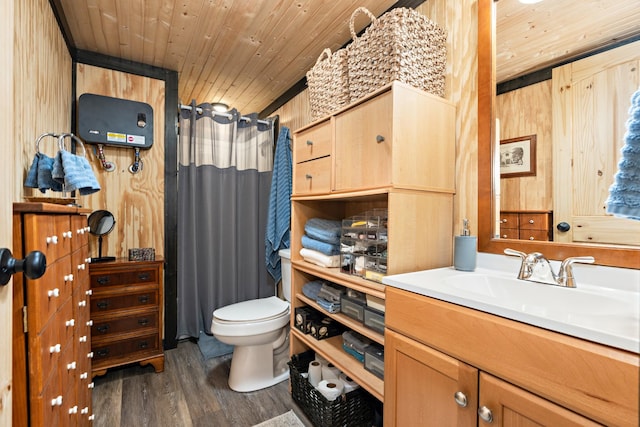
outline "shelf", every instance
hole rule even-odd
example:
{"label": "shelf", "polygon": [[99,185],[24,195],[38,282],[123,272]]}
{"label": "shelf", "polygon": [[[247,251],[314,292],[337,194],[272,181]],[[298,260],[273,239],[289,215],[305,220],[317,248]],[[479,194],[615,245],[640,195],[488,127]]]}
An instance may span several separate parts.
{"label": "shelf", "polygon": [[332,282],[349,287],[354,290],[361,292],[383,299],[385,298],[385,290],[386,286],[384,284],[372,281],[353,275],[342,273],[340,268],[331,268],[321,267],[302,260],[291,260],[292,264],[296,270],[302,271]]}
{"label": "shelf", "polygon": [[374,396],[378,401],[384,402],[384,381],[370,372],[364,369],[363,364],[343,350],[342,345],[342,336],[340,335],[322,340],[317,340],[310,336],[304,334],[296,329],[291,329],[291,334],[323,357],[330,361],[339,369],[350,377],[358,384]]}
{"label": "shelf", "polygon": [[322,308],[321,306],[311,299],[302,294],[296,294],[296,298],[304,302],[308,305],[311,306],[323,314],[336,320],[350,329],[361,334],[374,341],[384,346],[384,335],[377,332],[365,326],[360,322],[349,317],[341,313],[331,313]]}

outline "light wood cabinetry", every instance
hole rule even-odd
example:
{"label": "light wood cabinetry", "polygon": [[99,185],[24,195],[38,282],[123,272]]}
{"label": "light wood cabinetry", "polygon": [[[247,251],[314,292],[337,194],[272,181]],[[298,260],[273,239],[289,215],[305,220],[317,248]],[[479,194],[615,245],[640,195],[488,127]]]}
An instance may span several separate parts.
{"label": "light wood cabinetry", "polygon": [[517,239],[528,240],[549,241],[553,240],[553,215],[551,211],[500,211],[500,237],[504,239]]}
{"label": "light wood cabinetry", "polygon": [[[470,309],[393,288],[387,288],[385,367],[390,379],[385,382],[385,426],[439,425],[477,425],[490,425],[482,419],[491,411],[492,425],[557,425],[578,426],[599,425],[636,426],[639,414],[639,355],[578,339]],[[458,392],[466,397],[466,407],[455,401],[464,400]]]}
{"label": "light wood cabinetry", "polygon": [[[305,223],[312,218],[340,220],[377,208],[387,209],[387,275],[451,265],[455,138],[454,127],[455,108],[449,101],[395,82],[329,117],[294,132],[294,153],[291,238],[292,284],[291,353],[295,355],[311,348],[330,361],[378,399],[384,401],[384,381],[365,369],[361,363],[343,350],[341,335],[320,341],[293,328],[295,308],[308,305],[322,311],[316,303],[303,295],[302,288],[309,281],[323,279],[380,298],[385,299],[385,285],[341,272],[339,268],[324,268],[305,262],[299,254]],[[325,313],[340,323],[380,344],[385,345],[385,337],[342,314]]]}
{"label": "light wood cabinetry", "polygon": [[75,426],[90,425],[93,418],[91,399],[93,384],[91,380],[90,320],[88,302],[89,295],[88,256],[88,232],[86,212],[78,208],[42,203],[14,203],[14,257],[23,258],[32,251],[39,250],[46,255],[47,269],[44,275],[38,279],[32,280],[21,274],[14,279],[13,360],[14,393],[13,416],[13,426]]}
{"label": "light wood cabinetry", "polygon": [[160,259],[153,261],[129,261],[123,258],[112,262],[91,263],[90,272],[90,281],[92,293],[90,303],[92,321],[91,349],[94,355],[92,375],[104,375],[108,369],[130,363],[151,364],[157,373],[164,371],[164,357],[162,341],[163,273],[164,260]]}

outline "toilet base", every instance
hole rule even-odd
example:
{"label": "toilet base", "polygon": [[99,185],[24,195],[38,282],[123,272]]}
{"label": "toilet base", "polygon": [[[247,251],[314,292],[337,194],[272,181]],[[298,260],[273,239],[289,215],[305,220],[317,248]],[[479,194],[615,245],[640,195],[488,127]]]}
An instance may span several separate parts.
{"label": "toilet base", "polygon": [[289,372],[288,368],[282,372],[274,374],[273,351],[273,346],[271,342],[267,344],[252,346],[236,346],[233,353],[228,383],[231,389],[238,392],[249,392],[258,390],[275,385],[289,378]]}

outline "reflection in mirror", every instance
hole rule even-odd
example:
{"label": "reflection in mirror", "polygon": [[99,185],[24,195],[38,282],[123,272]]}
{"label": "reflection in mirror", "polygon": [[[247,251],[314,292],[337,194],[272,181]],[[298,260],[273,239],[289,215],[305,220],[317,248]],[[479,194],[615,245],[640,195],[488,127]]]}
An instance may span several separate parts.
{"label": "reflection in mirror", "polygon": [[[529,60],[517,49],[518,41],[513,36],[503,42],[509,47],[508,62],[499,58],[496,65],[496,43],[502,47],[500,35],[505,29],[500,27],[496,30],[494,24],[497,16],[499,26],[503,21],[523,34],[522,27],[531,31],[523,35],[529,41],[539,41],[544,44],[530,55],[547,67],[543,60],[546,54],[561,51],[554,43],[563,39],[577,40],[581,37],[563,37],[553,26],[554,15],[546,15],[542,21],[536,21],[531,9],[520,22],[514,11],[516,0],[503,0],[497,3],[498,12],[492,11],[497,4],[487,0],[479,3],[479,30],[478,163],[479,251],[501,253],[507,246],[526,252],[541,251],[551,259],[563,259],[569,256],[595,256],[597,264],[631,267],[640,267],[640,240],[632,230],[640,225],[638,221],[622,220],[613,226],[603,225],[605,200],[615,172],[620,148],[623,142],[624,124],[631,94],[622,93],[640,84],[637,52],[633,64],[610,60],[609,56],[598,60],[600,65],[616,62],[617,67],[604,81],[615,82],[612,97],[617,103],[604,101],[600,75],[592,77],[591,95],[566,95],[580,93],[574,80],[567,80],[566,76],[580,71],[583,64],[594,59],[564,67],[551,78],[551,70],[542,70],[549,75],[533,84],[495,97],[496,75],[506,79],[517,77],[520,84],[527,79],[521,76],[536,70],[536,65],[524,64]],[[500,178],[498,141],[536,134],[537,144],[537,164],[535,175]],[[523,220],[525,225],[548,221],[547,236],[556,242],[521,241],[518,234],[499,240],[500,210],[517,214],[513,221]],[[584,122],[612,122],[611,117],[601,115],[618,109],[615,130],[586,132],[588,143],[576,143],[576,152],[592,156],[579,158],[564,146],[556,143],[557,139],[575,140],[579,133],[566,129],[579,115]],[[588,189],[592,198],[599,201],[582,217],[570,209],[586,205],[577,188]],[[574,15],[577,10],[585,11],[574,1],[558,0],[540,3],[535,7],[570,7]],[[637,36],[638,9],[637,5],[615,24],[622,29],[630,20],[636,24],[633,28]],[[566,20],[569,14],[561,13],[557,16],[566,28],[570,22],[599,18],[602,14],[584,14],[581,19]],[[588,48],[565,47],[562,52],[571,56],[585,52]],[[597,150],[593,142],[601,140],[618,144]],[[602,28],[603,24],[590,22],[586,28]],[[499,9],[503,7],[512,9],[506,18]],[[578,173],[572,168],[578,162],[584,171]],[[553,41],[541,40],[545,33],[553,36]],[[585,170],[592,172],[595,177],[585,179]],[[591,108],[591,117],[586,120],[586,108]],[[603,163],[604,152],[612,158]],[[530,230],[523,233],[527,240],[531,237]],[[542,214],[547,216],[532,218],[531,214]],[[623,7],[636,1],[623,1]],[[603,38],[611,40],[611,34],[604,34]],[[540,30],[542,34],[538,37],[532,32]],[[582,37],[593,43],[594,37]],[[526,69],[515,66],[520,61]],[[499,128],[491,125],[498,120]]]}
{"label": "reflection in mirror", "polygon": [[99,236],[98,239],[98,247],[99,253],[97,258],[91,258],[91,262],[103,262],[116,260],[114,256],[102,256],[102,251],[103,235],[110,233],[113,229],[115,225],[115,220],[113,214],[106,210],[97,210],[88,216],[88,223],[91,234]]}

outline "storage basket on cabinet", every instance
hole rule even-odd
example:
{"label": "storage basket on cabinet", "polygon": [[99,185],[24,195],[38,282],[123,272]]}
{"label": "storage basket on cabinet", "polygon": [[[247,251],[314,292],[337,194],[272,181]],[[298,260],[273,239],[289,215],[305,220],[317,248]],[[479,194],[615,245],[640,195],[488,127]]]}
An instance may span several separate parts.
{"label": "storage basket on cabinet", "polygon": [[346,49],[341,49],[331,53],[330,49],[326,48],[318,58],[315,64],[306,74],[309,91],[309,95],[311,115],[312,120],[314,120],[331,113],[349,104],[350,99],[349,96],[350,92],[348,78],[347,54]]}
{"label": "storage basket on cabinet", "polygon": [[298,404],[316,427],[334,427],[338,426],[351,427],[368,427],[372,425],[374,414],[373,398],[362,387],[345,394],[334,401],[329,401],[309,383],[308,379],[303,377],[302,373],[308,371],[308,365],[314,358],[313,350],[298,355],[293,355],[291,360],[288,364],[290,369],[291,391],[294,401]]}
{"label": "storage basket on cabinet", "polygon": [[[355,101],[392,81],[396,80],[433,94],[443,97],[445,88],[446,48],[446,34],[439,26],[420,13],[408,8],[396,8],[377,18],[365,7],[359,7],[352,13],[349,24],[353,42],[347,47],[348,79],[351,102]],[[354,20],[359,13],[365,13],[372,22],[361,37],[357,37],[354,28]]]}

